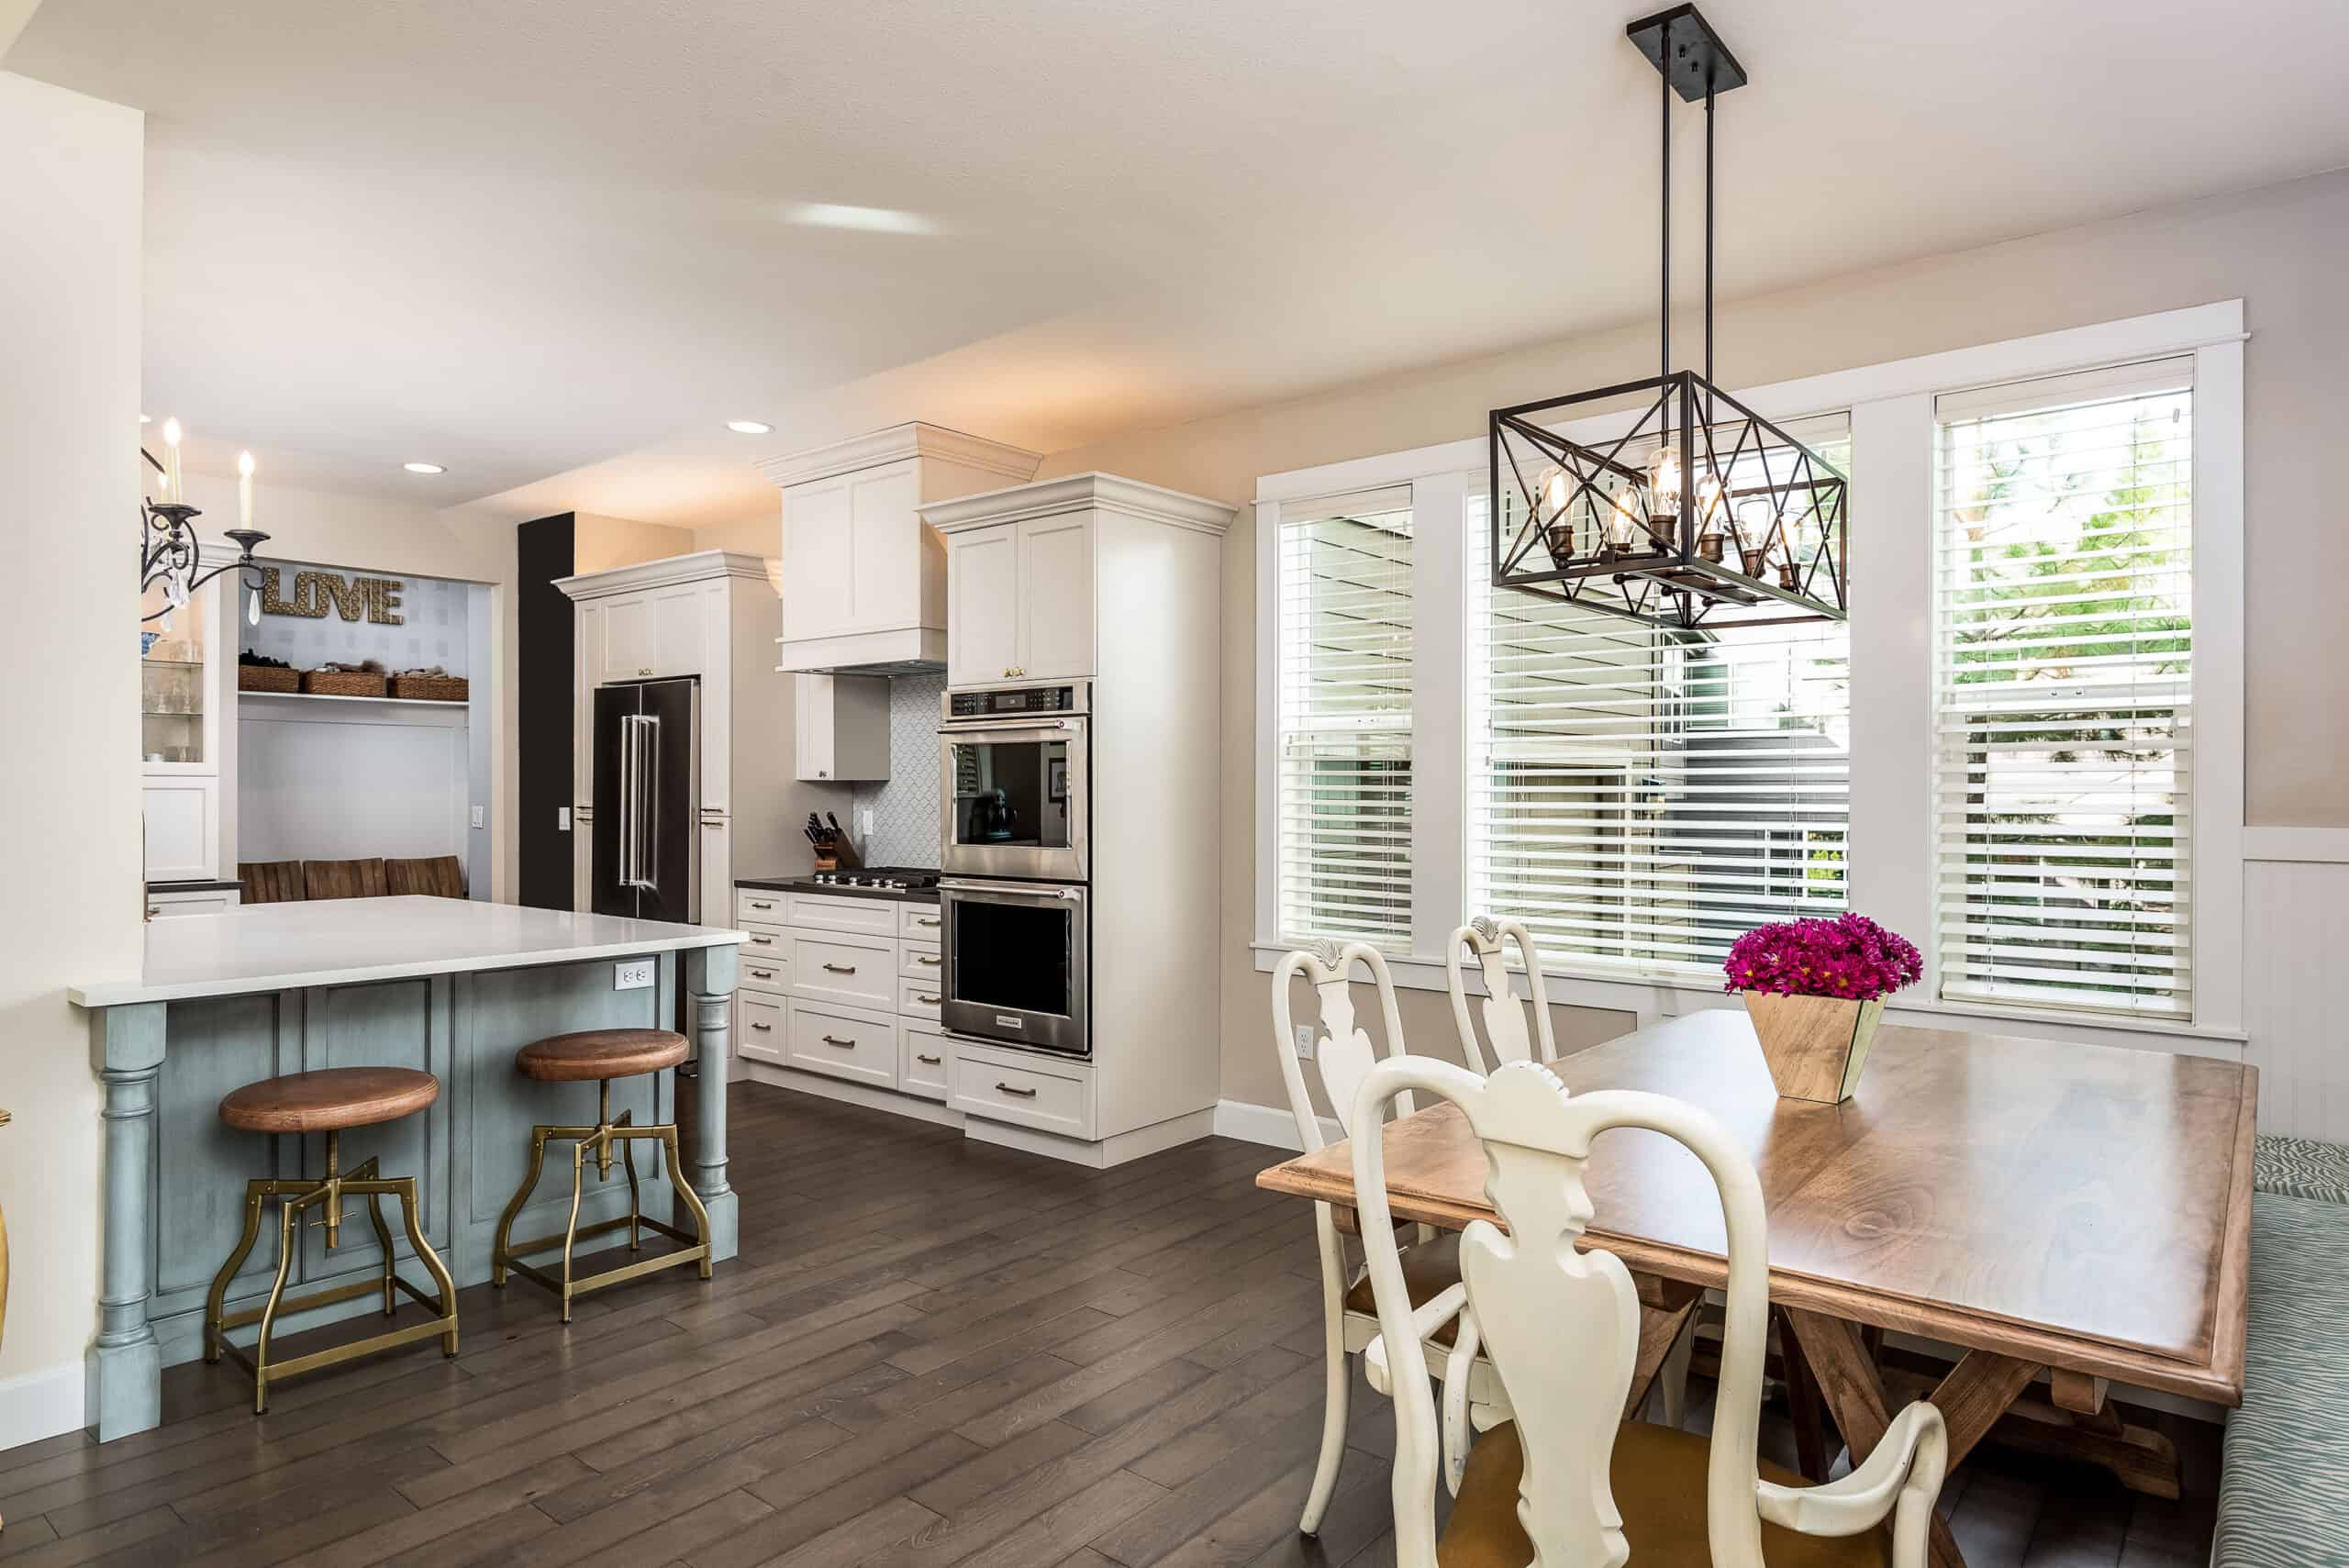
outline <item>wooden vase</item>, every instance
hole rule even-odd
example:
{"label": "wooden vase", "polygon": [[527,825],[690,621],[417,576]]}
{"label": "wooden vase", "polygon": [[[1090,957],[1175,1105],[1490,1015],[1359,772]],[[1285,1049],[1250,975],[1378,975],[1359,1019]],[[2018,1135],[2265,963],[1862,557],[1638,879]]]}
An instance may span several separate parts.
{"label": "wooden vase", "polygon": [[1854,1092],[1884,1008],[1884,1001],[1775,994],[1746,990],[1742,994],[1776,1092],[1783,1097],[1831,1104],[1847,1101]]}

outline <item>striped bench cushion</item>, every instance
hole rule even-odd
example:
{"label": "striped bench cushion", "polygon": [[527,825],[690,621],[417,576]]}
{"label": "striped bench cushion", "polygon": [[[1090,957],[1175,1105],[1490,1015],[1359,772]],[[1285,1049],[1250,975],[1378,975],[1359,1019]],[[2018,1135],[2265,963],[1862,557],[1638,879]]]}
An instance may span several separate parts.
{"label": "striped bench cushion", "polygon": [[2262,1193],[2254,1198],[2244,1395],[2242,1408],[2231,1414],[2226,1434],[2211,1568],[2341,1568],[2349,1562],[2349,1206]]}
{"label": "striped bench cushion", "polygon": [[2349,1147],[2304,1139],[2263,1135],[2255,1142],[2254,1186],[2258,1192],[2338,1204],[2349,1204]]}

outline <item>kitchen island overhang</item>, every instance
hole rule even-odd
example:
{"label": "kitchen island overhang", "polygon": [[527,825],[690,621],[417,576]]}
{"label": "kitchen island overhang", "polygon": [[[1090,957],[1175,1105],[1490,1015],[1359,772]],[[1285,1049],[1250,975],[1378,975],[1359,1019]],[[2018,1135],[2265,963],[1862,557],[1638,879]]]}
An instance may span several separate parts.
{"label": "kitchen island overhang", "polygon": [[[266,905],[149,923],[140,978],[72,987],[68,999],[90,1011],[92,1063],[105,1084],[101,1300],[89,1364],[88,1419],[103,1441],[159,1424],[162,1367],[200,1357],[205,1293],[239,1237],[246,1180],[319,1173],[323,1139],[231,1132],[217,1118],[219,1097],[246,1082],[326,1067],[396,1064],[435,1073],[444,1092],[428,1112],[346,1135],[346,1162],[379,1154],[385,1171],[420,1178],[427,1236],[463,1287],[488,1280],[495,1222],[524,1173],[533,1124],[593,1119],[595,1084],[539,1084],[516,1073],[513,1053],[528,1040],[577,1029],[672,1026],[683,984],[700,1073],[685,1173],[709,1212],[714,1258],[732,1258],[739,1240],[738,1202],[727,1181],[725,1085],[740,931],[449,899],[395,897]],[[380,1272],[381,1259],[362,1225],[328,1254],[317,1229],[306,1233],[295,1267],[302,1284],[327,1285]],[[614,1082],[614,1109],[645,1119],[676,1119],[674,1073]],[[570,1184],[546,1182],[517,1224],[517,1235],[561,1230]],[[265,1296],[277,1260],[262,1247],[232,1284],[229,1307]],[[582,1221],[625,1213],[626,1184],[591,1185]],[[362,1298],[281,1326],[288,1333],[372,1308]],[[648,1210],[665,1212],[675,1195],[667,1169],[643,1184]],[[621,966],[649,960],[653,984],[619,988]]]}

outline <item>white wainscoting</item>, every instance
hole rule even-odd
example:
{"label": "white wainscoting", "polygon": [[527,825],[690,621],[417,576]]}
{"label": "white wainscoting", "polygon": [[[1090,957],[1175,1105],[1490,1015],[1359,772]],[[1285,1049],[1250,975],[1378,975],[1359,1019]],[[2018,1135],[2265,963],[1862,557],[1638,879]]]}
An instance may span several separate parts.
{"label": "white wainscoting", "polygon": [[2244,873],[2244,1007],[2249,1040],[2243,1058],[2261,1071],[2259,1131],[2349,1143],[2349,829],[2248,828]]}
{"label": "white wainscoting", "polygon": [[243,706],[239,718],[238,840],[240,861],[263,861],[467,855],[469,804],[468,710],[462,706],[408,707],[351,704],[284,705],[265,710],[258,703]]}

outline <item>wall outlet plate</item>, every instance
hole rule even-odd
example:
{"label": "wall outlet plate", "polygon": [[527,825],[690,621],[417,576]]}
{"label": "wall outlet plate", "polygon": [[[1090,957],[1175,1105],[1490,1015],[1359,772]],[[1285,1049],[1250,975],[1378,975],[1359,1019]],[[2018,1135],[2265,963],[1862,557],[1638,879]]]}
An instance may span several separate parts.
{"label": "wall outlet plate", "polygon": [[620,990],[649,988],[655,984],[657,964],[655,959],[648,958],[617,962],[614,967],[614,989]]}
{"label": "wall outlet plate", "polygon": [[470,824],[473,828],[479,829],[485,827],[485,806],[476,805],[470,807]]}
{"label": "wall outlet plate", "polygon": [[1317,1034],[1315,1029],[1308,1025],[1295,1026],[1295,1040],[1297,1053],[1301,1061],[1310,1061],[1314,1059]]}

